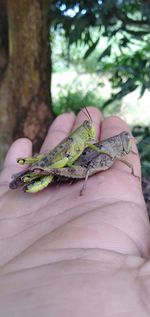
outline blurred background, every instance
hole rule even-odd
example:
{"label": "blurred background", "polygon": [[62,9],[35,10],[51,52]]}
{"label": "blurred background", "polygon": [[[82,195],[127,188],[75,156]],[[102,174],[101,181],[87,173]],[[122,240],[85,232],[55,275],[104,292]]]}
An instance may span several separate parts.
{"label": "blurred background", "polygon": [[33,143],[34,151],[38,152],[49,125],[55,117],[61,113],[71,111],[77,112],[85,106],[94,106],[99,107],[105,116],[115,114],[126,120],[131,127],[134,135],[137,139],[142,162],[143,184],[143,190],[148,208],[150,208],[150,73],[150,1],[145,0],[82,0],[78,1],[72,0],[17,0],[0,0],[0,166],[2,166],[5,155],[12,141],[20,137],[29,137]]}

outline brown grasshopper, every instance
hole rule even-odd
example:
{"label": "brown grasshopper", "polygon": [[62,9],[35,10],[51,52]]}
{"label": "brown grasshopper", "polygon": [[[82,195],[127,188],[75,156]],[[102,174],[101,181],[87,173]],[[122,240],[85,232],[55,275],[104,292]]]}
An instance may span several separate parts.
{"label": "brown grasshopper", "polygon": [[[42,181],[46,182],[46,178],[50,176],[57,176],[61,179],[85,179],[84,183],[80,192],[80,195],[82,195],[85,189],[88,177],[98,172],[106,170],[110,168],[116,160],[119,160],[125,164],[130,168],[133,175],[136,176],[134,172],[133,166],[122,157],[126,156],[130,152],[136,153],[132,151],[131,139],[133,139],[129,133],[124,131],[124,132],[94,144],[101,151],[99,152],[94,149],[89,147],[85,149],[79,158],[75,161],[73,165],[61,168],[46,167],[38,166],[31,166],[26,172],[19,173],[14,176],[14,180],[10,184],[10,188],[17,188],[24,185],[24,190],[30,189],[30,186],[34,187],[34,176],[36,179],[38,174],[39,180],[39,185]],[[54,182],[58,180],[58,178],[54,178]],[[30,182],[30,176],[31,175],[32,179]]]}

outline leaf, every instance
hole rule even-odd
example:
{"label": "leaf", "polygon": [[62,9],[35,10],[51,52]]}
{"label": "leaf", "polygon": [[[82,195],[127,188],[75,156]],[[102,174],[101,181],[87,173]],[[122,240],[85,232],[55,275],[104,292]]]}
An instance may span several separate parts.
{"label": "leaf", "polygon": [[97,45],[99,41],[99,36],[98,39],[94,42],[92,46],[89,47],[84,56],[84,59],[87,59],[89,55],[93,52]]}
{"label": "leaf", "polygon": [[111,43],[102,53],[99,57],[98,59],[98,63],[103,57],[107,56],[110,56],[111,50]]}
{"label": "leaf", "polygon": [[144,83],[141,88],[140,95],[140,99],[142,97],[144,93],[146,88]]}
{"label": "leaf", "polygon": [[119,92],[115,94],[108,100],[103,104],[102,109],[103,110],[105,108],[111,103],[117,100],[119,100],[123,97],[129,93],[133,91],[137,88],[137,84],[135,84],[134,79],[129,78],[125,83],[121,85],[121,89],[122,88]]}

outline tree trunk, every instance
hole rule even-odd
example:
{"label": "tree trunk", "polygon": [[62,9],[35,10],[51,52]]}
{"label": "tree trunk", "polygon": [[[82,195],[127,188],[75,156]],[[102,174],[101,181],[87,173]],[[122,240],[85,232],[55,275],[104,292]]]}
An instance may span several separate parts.
{"label": "tree trunk", "polygon": [[51,118],[50,105],[51,105],[50,90],[50,76],[51,72],[49,43],[48,6],[48,0],[32,0],[8,0],[7,6],[8,12],[9,38],[9,62],[2,81],[0,89],[0,160],[2,161],[12,141],[19,137],[29,137],[33,142],[34,150],[37,152],[44,137]]}
{"label": "tree trunk", "polygon": [[0,27],[0,82],[2,81],[3,75],[7,66],[8,62],[8,26],[7,9],[7,3],[5,0],[1,0],[0,3],[0,22],[1,20]]}

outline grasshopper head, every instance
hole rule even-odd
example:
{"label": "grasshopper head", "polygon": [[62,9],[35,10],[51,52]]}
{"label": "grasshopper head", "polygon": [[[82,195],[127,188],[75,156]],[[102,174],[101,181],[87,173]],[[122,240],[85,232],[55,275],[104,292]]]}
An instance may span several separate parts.
{"label": "grasshopper head", "polygon": [[124,131],[121,133],[121,139],[124,152],[127,154],[131,151],[132,141],[131,142],[132,137],[131,136],[128,132]]}
{"label": "grasshopper head", "polygon": [[84,127],[88,133],[89,140],[95,140],[96,136],[96,129],[93,122],[88,120],[85,120],[83,124]]}

